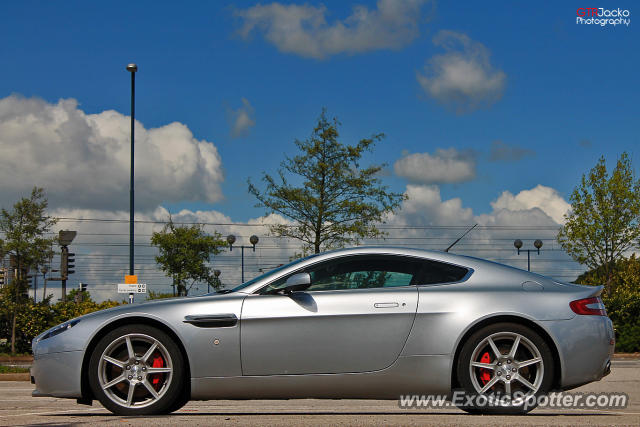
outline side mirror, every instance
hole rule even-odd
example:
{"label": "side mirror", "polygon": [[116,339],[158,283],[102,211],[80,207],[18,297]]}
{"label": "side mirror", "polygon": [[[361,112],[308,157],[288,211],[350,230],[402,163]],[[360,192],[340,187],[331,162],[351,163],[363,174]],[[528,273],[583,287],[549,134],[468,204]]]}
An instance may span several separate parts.
{"label": "side mirror", "polygon": [[285,283],[285,287],[282,289],[285,294],[288,294],[299,291],[302,291],[308,288],[311,284],[311,279],[309,273],[299,273],[289,277]]}

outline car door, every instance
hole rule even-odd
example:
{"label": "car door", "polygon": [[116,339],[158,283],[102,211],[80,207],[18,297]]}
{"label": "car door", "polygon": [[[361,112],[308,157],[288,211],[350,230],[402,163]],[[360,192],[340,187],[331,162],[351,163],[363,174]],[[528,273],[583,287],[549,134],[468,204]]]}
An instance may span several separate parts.
{"label": "car door", "polygon": [[241,358],[243,375],[309,374],[363,372],[383,369],[391,365],[401,352],[412,326],[417,308],[418,294],[414,281],[417,275],[417,264],[411,258],[388,255],[352,255],[318,263],[303,269],[311,275],[311,285],[307,290],[286,295],[279,292],[288,276],[283,277],[244,299],[241,317]]}

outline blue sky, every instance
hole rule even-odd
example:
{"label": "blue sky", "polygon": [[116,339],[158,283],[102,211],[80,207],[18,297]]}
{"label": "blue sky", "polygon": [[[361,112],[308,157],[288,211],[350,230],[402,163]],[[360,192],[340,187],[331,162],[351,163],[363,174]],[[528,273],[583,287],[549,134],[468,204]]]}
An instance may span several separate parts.
{"label": "blue sky", "polygon": [[[600,2],[597,7],[630,9],[630,26],[576,25],[576,8],[588,6],[581,2],[454,2],[405,1],[394,3],[410,12],[399,17],[393,32],[371,17],[372,32],[363,31],[358,41],[333,39],[323,45],[318,40],[340,25],[353,26],[354,9],[375,15],[386,2],[362,1],[288,2],[252,21],[258,2],[82,2],[1,2],[0,7],[0,97],[11,111],[28,111],[23,98],[43,100],[39,108],[55,106],[60,99],[76,99],[79,105],[70,109],[97,115],[109,110],[128,116],[130,82],[126,63],[138,63],[136,117],[148,131],[178,121],[193,134],[193,139],[215,147],[219,156],[218,173],[199,192],[189,193],[199,185],[197,171],[171,192],[157,192],[146,207],[149,212],[158,204],[175,213],[183,208],[219,212],[242,223],[263,214],[246,190],[246,178],[259,179],[262,171],[274,172],[285,153],[292,154],[293,140],[308,137],[323,106],[342,122],[341,135],[345,143],[383,131],[386,137],[367,160],[390,165],[383,181],[401,193],[409,184],[438,186],[442,201],[461,198],[461,209],[470,208],[475,217],[495,212],[494,203],[505,190],[516,196],[541,184],[566,201],[579,179],[603,154],[611,165],[622,151],[629,151],[636,169],[640,163],[638,106],[640,95],[638,36],[634,2]],[[448,54],[480,68],[480,77],[494,78],[474,99],[448,99],[460,94],[451,88],[439,93],[433,60],[452,58]],[[62,190],[49,192],[53,208],[118,210],[127,208],[128,186],[109,188],[114,207],[69,195],[92,183],[72,161],[64,166],[72,181]],[[441,161],[445,151],[473,168],[466,177],[436,179],[393,168],[398,160],[419,152]],[[320,45],[319,52],[287,38],[301,35],[283,30],[295,5],[326,22],[315,29],[306,21],[301,33]],[[3,206],[14,200],[17,193],[36,184],[48,187],[52,175],[39,175],[41,167],[0,195]],[[501,161],[491,161],[492,144],[510,150]],[[248,120],[237,135],[233,133],[234,121],[241,112]],[[207,198],[202,195],[218,185],[220,194]],[[1,144],[15,144],[13,140],[0,132]],[[139,194],[146,191],[144,181],[136,183]],[[427,86],[421,85],[418,75],[429,76]],[[455,223],[473,223],[463,214]],[[65,162],[59,152],[50,161]],[[135,159],[142,171],[146,158]],[[37,157],[48,157],[45,146]],[[170,137],[157,144],[173,144]],[[279,6],[266,1],[261,7]],[[246,35],[241,31],[253,25]]]}
{"label": "blue sky", "polygon": [[[261,170],[273,171],[285,152],[290,152],[293,139],[307,137],[322,106],[342,121],[345,142],[377,132],[386,133],[372,160],[392,163],[404,151],[431,152],[438,148],[474,149],[479,153],[477,180],[468,183],[442,186],[443,195],[463,197],[464,204],[480,212],[489,210],[488,202],[503,190],[518,191],[539,184],[550,185],[567,196],[581,174],[603,154],[610,160],[626,149],[638,163],[634,147],[638,145],[638,35],[635,26],[610,28],[575,25],[576,7],[584,6],[581,2],[545,3],[535,7],[514,3],[438,3],[434,10],[425,4],[417,38],[402,48],[332,56],[321,60],[281,52],[256,32],[246,41],[236,34],[243,22],[233,11],[253,6],[251,2],[192,2],[178,5],[172,2],[4,2],[0,7],[0,33],[3,63],[0,82],[0,96],[19,94],[55,102],[61,98],[75,98],[88,114],[110,109],[129,114],[129,77],[123,66],[134,61],[141,68],[137,76],[137,117],[148,129],[176,121],[186,124],[197,138],[215,143],[221,154],[226,178],[222,188],[226,200],[206,206],[223,210],[239,221],[257,215],[245,186],[246,176],[258,177]],[[442,52],[430,40],[442,28],[461,32],[490,49],[492,65],[507,74],[503,97],[491,107],[459,115],[425,96],[414,76],[429,57]],[[231,138],[226,110],[240,108],[243,96],[255,109],[255,125],[245,138]],[[512,163],[490,163],[485,158],[494,139],[533,150],[537,155]],[[346,18],[357,3],[375,9],[375,2],[330,2],[325,2],[328,21]],[[392,177],[388,182],[401,191],[403,181]],[[607,7],[626,7],[622,2],[610,2]],[[174,207],[206,205],[173,203]],[[591,143],[590,147],[579,146],[584,139]]]}

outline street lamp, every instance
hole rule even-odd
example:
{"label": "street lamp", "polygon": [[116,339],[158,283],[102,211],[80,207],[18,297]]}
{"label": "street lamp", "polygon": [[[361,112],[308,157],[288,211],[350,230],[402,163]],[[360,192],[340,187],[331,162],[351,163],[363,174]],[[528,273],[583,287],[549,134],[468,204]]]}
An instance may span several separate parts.
{"label": "street lamp", "polygon": [[[520,253],[521,249],[523,245],[523,243],[520,239],[516,239],[514,242],[514,246],[517,250],[518,256]],[[536,249],[538,256],[540,253],[540,249],[543,245],[543,243],[540,239],[536,239],[534,242],[534,246]],[[527,253],[528,265],[528,271],[531,271],[530,264],[530,255],[531,249],[522,249],[522,251],[526,251]]]}
{"label": "street lamp", "polygon": [[[241,283],[244,283],[244,249],[250,247],[248,246],[241,245]],[[249,239],[252,248],[255,253],[256,244],[259,242],[259,238],[255,235],[252,235]],[[236,240],[236,238],[233,234],[227,235],[227,240],[231,252],[233,249],[233,244]]]}
{"label": "street lamp", "polygon": [[131,63],[126,66],[127,71],[129,71],[131,75],[131,145],[130,164],[131,162],[130,171],[130,224],[129,265],[129,274],[134,276],[134,136],[135,114],[135,75],[138,70],[137,64]]}

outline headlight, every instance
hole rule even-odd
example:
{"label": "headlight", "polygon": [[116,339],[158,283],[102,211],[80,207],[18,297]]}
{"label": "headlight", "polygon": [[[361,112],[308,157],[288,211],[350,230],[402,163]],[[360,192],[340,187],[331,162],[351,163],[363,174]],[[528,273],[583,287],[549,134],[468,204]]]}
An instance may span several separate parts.
{"label": "headlight", "polygon": [[52,328],[44,333],[37,341],[41,341],[52,337],[64,332],[69,329],[76,325],[76,324],[80,322],[80,319],[75,319],[63,323]]}

